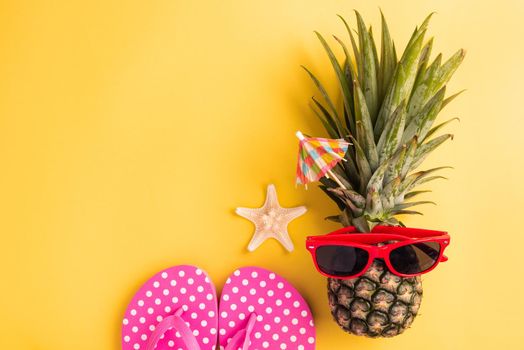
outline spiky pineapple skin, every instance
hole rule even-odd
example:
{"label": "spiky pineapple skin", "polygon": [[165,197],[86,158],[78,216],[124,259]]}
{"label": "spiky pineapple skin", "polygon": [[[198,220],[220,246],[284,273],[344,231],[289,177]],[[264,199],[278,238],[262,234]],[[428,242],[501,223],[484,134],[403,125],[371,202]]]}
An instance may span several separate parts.
{"label": "spiky pineapple skin", "polygon": [[333,318],[343,330],[352,334],[365,336],[374,338],[379,337],[392,337],[402,333],[410,327],[419,310],[423,293],[421,280],[420,276],[405,278],[392,274],[382,260],[375,260],[365,274],[355,279],[340,279],[328,278],[328,288],[329,305]]}

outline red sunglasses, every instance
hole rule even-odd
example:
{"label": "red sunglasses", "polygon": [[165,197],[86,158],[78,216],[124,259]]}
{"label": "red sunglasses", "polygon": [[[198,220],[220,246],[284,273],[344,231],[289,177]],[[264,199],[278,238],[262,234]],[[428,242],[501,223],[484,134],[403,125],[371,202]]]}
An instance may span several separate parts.
{"label": "red sunglasses", "polygon": [[[426,273],[432,270],[441,262],[447,261],[444,251],[450,242],[450,236],[445,232],[411,228],[388,226],[376,226],[371,233],[358,233],[355,227],[347,227],[322,236],[313,236],[307,237],[306,246],[312,257],[317,270],[322,274],[328,277],[343,279],[355,278],[365,273],[376,258],[383,259],[391,272],[399,276],[410,277]],[[390,241],[394,241],[394,243],[379,245]]]}

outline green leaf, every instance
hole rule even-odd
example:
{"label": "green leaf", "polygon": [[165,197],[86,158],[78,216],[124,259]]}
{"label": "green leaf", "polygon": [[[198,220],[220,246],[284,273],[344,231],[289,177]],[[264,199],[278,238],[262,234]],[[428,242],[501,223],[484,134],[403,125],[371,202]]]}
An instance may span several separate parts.
{"label": "green leaf", "polygon": [[[349,35],[351,42],[357,68],[361,66],[360,61],[360,54],[354,37],[352,31],[347,22],[341,15],[337,15],[342,21],[344,24]],[[356,80],[360,78],[357,74],[355,67],[351,64],[351,70],[353,78],[353,80]]]}
{"label": "green leaf", "polygon": [[436,91],[446,84],[462,62],[465,56],[465,50],[459,49],[453,56],[440,67],[436,76],[435,81],[432,87],[434,92]]}
{"label": "green leaf", "polygon": [[393,217],[389,217],[387,218],[383,218],[381,222],[384,224],[382,225],[393,226],[403,226],[405,227],[400,221]]}
{"label": "green leaf", "polygon": [[379,152],[379,163],[383,163],[385,160],[390,158],[398,148],[402,139],[403,134],[404,130],[405,120],[405,101],[403,101],[397,108],[391,116],[390,120],[386,125],[379,140],[377,147],[377,151]]}
{"label": "green leaf", "polygon": [[334,138],[339,138],[344,137],[345,134],[347,134],[347,131],[337,118],[336,116],[332,116],[324,107],[321,103],[319,103],[313,96],[312,99],[314,103],[320,111],[324,119],[326,120],[337,136],[331,136]]}
{"label": "green leaf", "polygon": [[356,127],[357,131],[357,139],[360,145],[362,145],[372,170],[373,172],[378,166],[378,155],[374,139],[372,122],[368,111],[366,102],[358,81],[354,81],[354,88],[353,88],[355,95],[354,102]]}
{"label": "green leaf", "polygon": [[434,40],[434,38],[430,38],[423,48],[422,47],[421,56],[419,62],[419,73],[423,74],[425,70],[430,58]]}
{"label": "green leaf", "polygon": [[412,90],[417,74],[424,36],[426,29],[420,29],[415,32],[413,37],[405,51],[398,65],[393,78],[392,83],[387,93],[381,109],[378,116],[375,127],[375,139],[379,138],[388,119],[393,112],[403,100],[407,100],[411,94]]}
{"label": "green leaf", "polygon": [[442,109],[446,106],[452,101],[466,90],[462,90],[450,96],[445,99],[444,100],[442,104],[441,109]]}
{"label": "green leaf", "polygon": [[342,167],[343,166],[336,164],[338,165],[334,167],[333,166],[332,171],[341,183],[348,189],[353,189],[353,186],[347,181],[345,172],[344,171]]}
{"label": "green leaf", "polygon": [[347,207],[345,210],[341,212],[339,216],[340,218],[340,223],[345,227],[352,225],[353,220],[354,220],[353,216],[351,212]]}
{"label": "green leaf", "polygon": [[419,106],[419,110],[427,101],[427,97],[423,94],[427,91],[426,86],[428,82],[428,77],[427,75],[428,71],[427,67],[431,53],[433,45],[433,37],[422,48],[418,71],[409,101],[408,106],[408,115],[407,120],[410,121],[411,117],[409,113],[410,110],[409,107],[415,105]]}
{"label": "green leaf", "polygon": [[368,222],[364,216],[360,216],[351,220],[351,224],[355,226],[357,228],[358,232],[367,233],[371,231],[370,227]]}
{"label": "green leaf", "polygon": [[334,117],[331,117],[337,126],[336,128],[341,134],[342,129],[339,124],[340,120],[337,110],[334,103],[333,102],[329,96],[329,95],[324,87],[321,83],[312,72],[308,70],[305,66],[301,66],[307,73],[311,79],[312,80],[326,102],[330,111],[329,115]]}
{"label": "green leaf", "polygon": [[367,30],[363,19],[359,12],[355,11],[358,27],[360,55],[360,64],[363,68],[363,74],[359,80],[362,90],[364,94],[370,116],[373,124],[376,119],[378,111],[378,89],[377,74],[378,68],[376,64],[378,60],[376,56],[376,51],[373,47],[372,38]]}
{"label": "green leaf", "polygon": [[352,183],[352,188],[358,188],[358,184],[360,184],[359,172],[355,160],[355,153],[354,148],[349,148],[344,157],[347,161],[338,163],[345,169],[347,179]]}
{"label": "green leaf", "polygon": [[[353,77],[354,72],[353,71],[352,65],[353,65],[350,59],[346,58],[345,62],[344,63],[344,70],[346,77],[347,82],[351,82],[355,79],[357,79],[357,77]],[[353,104],[350,105],[351,108],[348,112],[344,107],[344,120],[346,124],[346,127],[349,129],[352,122],[349,118],[353,119],[354,113]],[[350,90],[351,96],[354,96],[353,88],[353,84],[349,84],[349,88]]]}
{"label": "green leaf", "polygon": [[415,158],[417,149],[418,149],[418,140],[417,136],[414,136],[411,140],[408,146],[405,158],[403,163],[402,166],[400,175],[403,180],[407,175],[411,168],[411,166]]}
{"label": "green leaf", "polygon": [[311,108],[313,111],[317,116],[317,117],[321,122],[326,130],[328,134],[331,138],[337,138],[341,137],[338,135],[338,133],[326,119],[324,116],[322,116],[320,112],[312,105],[311,104]]}
{"label": "green leaf", "polygon": [[381,40],[382,44],[381,47],[381,54],[379,71],[378,75],[379,97],[379,101],[382,101],[390,84],[392,78],[397,64],[397,60],[396,53],[393,40],[391,38],[388,26],[382,11],[381,12],[382,30]]}
{"label": "green leaf", "polygon": [[375,63],[376,70],[377,88],[377,100],[378,98],[378,78],[379,74],[380,66],[379,58],[377,48],[372,29],[371,25],[368,31],[372,48],[373,56]]}
{"label": "green leaf", "polygon": [[[349,70],[349,77],[357,76],[353,66],[351,62],[351,57],[348,49],[344,42],[334,35],[333,34],[334,39],[340,44],[345,54],[346,59],[345,60],[345,66],[344,71]],[[347,127],[355,134],[355,127],[353,123],[354,108],[354,104],[350,104],[350,108],[348,111],[345,107],[344,112],[344,116]],[[346,80],[349,85],[348,86],[350,91],[349,92],[352,100],[354,95],[353,86],[350,82],[353,80]],[[346,73],[346,78],[348,75]]]}
{"label": "green leaf", "polygon": [[420,26],[415,32],[413,36],[407,46],[409,47],[412,43],[418,39],[418,35],[419,37],[423,31],[424,33],[427,29],[430,21],[435,12],[431,12],[424,20],[422,24]]}
{"label": "green leaf", "polygon": [[439,176],[428,177],[429,175],[441,170],[446,169],[452,168],[448,166],[441,166],[443,167],[438,167],[423,171],[417,172],[407,177],[405,181],[401,185],[401,193],[406,193],[418,185],[431,181],[435,179],[440,178],[446,179],[445,177]]}
{"label": "green leaf", "polygon": [[380,218],[384,212],[382,202],[380,196],[378,192],[372,189],[368,192],[367,198],[366,211],[365,211],[368,217],[369,215],[369,218],[373,220],[373,219]]}
{"label": "green leaf", "polygon": [[422,213],[418,211],[408,210],[393,210],[391,213],[391,214],[396,215],[423,215]]}
{"label": "green leaf", "polygon": [[426,177],[419,180],[413,183],[408,189],[408,191],[409,191],[419,185],[435,180],[440,179],[446,180],[449,179],[443,176],[432,176],[430,177]]}
{"label": "green leaf", "polygon": [[[444,166],[442,167],[438,167],[427,170],[414,173],[406,177],[401,183],[399,187],[399,191],[394,194],[398,197],[401,196],[401,202],[404,200],[403,195],[408,192],[415,186],[418,184],[423,183],[423,180],[433,173],[440,170],[451,168],[452,167]],[[398,205],[398,200],[397,203]]]}
{"label": "green leaf", "polygon": [[323,185],[330,188],[335,188],[340,186],[333,180],[334,179],[328,178],[324,176],[319,179],[319,182]]}
{"label": "green leaf", "polygon": [[357,140],[352,136],[351,137],[353,141],[353,146],[355,147],[356,159],[356,163],[358,167],[360,175],[361,182],[360,183],[360,193],[364,193],[367,185],[372,175],[371,168],[365,154]]}
{"label": "green leaf", "polygon": [[400,176],[403,163],[406,156],[407,146],[404,144],[397,150],[395,154],[389,162],[389,165],[384,178],[385,183],[388,183],[394,179]]}
{"label": "green leaf", "polygon": [[410,175],[403,179],[402,180],[400,184],[393,193],[395,197],[395,203],[398,204],[404,201],[404,194],[407,193],[408,187],[421,175],[420,171],[419,173],[415,173]]}
{"label": "green leaf", "polygon": [[452,118],[444,122],[443,122],[432,128],[430,130],[427,134],[425,138],[425,139],[429,139],[431,136],[444,127],[448,124],[456,120],[460,122],[460,119],[456,117],[454,118]]}
{"label": "green leaf", "polygon": [[432,86],[434,80],[441,63],[442,54],[439,54],[431,64],[428,69],[418,75],[417,80],[414,86],[413,92],[408,104],[407,121],[408,125],[413,118],[413,117],[417,115],[427,102],[431,96],[431,92],[433,91]]}
{"label": "green leaf", "polygon": [[[456,52],[452,57],[441,66],[441,55],[438,56],[426,72],[420,84],[416,86],[416,90],[408,107],[408,122],[415,116],[428,99],[432,96],[439,90],[445,86],[459,66],[465,57],[465,51],[461,49]],[[446,102],[447,105],[457,95],[453,95],[451,99]],[[444,104],[441,108],[445,106]]]}
{"label": "green leaf", "polygon": [[333,200],[337,205],[339,209],[339,210],[343,211],[345,209],[346,205],[340,198],[329,190],[331,188],[325,185],[319,185],[319,188]]}
{"label": "green leaf", "polygon": [[339,188],[335,188],[337,189],[332,189],[330,190],[337,194],[342,198],[346,198],[350,200],[355,206],[356,207],[360,209],[364,209],[366,204],[366,199],[356,191],[345,189]]}
{"label": "green leaf", "polygon": [[367,191],[368,193],[371,191],[375,191],[379,193],[382,189],[384,181],[384,177],[387,169],[388,168],[388,164],[389,163],[385,162],[381,164],[381,165],[373,174],[368,183],[367,187]]}
{"label": "green leaf", "polygon": [[[427,99],[440,89],[445,86],[464,59],[465,51],[460,49],[440,67],[440,63],[441,55],[438,56],[434,65],[429,69],[424,78],[424,82],[420,85],[420,91],[416,91],[415,99],[412,104],[410,100],[411,109],[408,107],[408,121],[416,114],[421,105],[427,101]],[[454,99],[459,94],[455,94],[448,99],[441,107],[442,108]]]}
{"label": "green leaf", "polygon": [[383,202],[384,206],[388,208],[392,208],[395,204],[395,194],[399,191],[399,187],[401,183],[401,179],[400,176],[399,176],[388,182],[387,183],[382,192]]}
{"label": "green leaf", "polygon": [[378,54],[375,40],[373,34],[371,26],[369,29],[369,34],[372,48],[373,56],[373,57],[375,61],[376,73],[375,71],[376,89],[375,95],[376,99],[376,105],[374,113],[373,112],[372,117],[373,125],[376,121],[381,104],[380,106],[380,104],[381,100],[379,94],[380,96],[379,85],[379,75],[380,67],[379,58]]}
{"label": "green leaf", "polygon": [[430,153],[447,140],[453,138],[453,134],[444,134],[429,141],[424,143],[418,147],[414,156],[414,160],[412,164],[410,164],[410,169],[413,170],[417,168]]}
{"label": "green leaf", "polygon": [[[349,84],[346,79],[345,75],[336,57],[330,47],[320,33],[315,31],[316,34],[327,53],[338,79],[339,86],[342,92],[344,104],[347,111],[351,110],[352,98],[353,100],[351,93],[349,89]],[[350,125],[350,129],[353,133],[355,130],[355,125]],[[348,119],[351,121],[351,118]]]}
{"label": "green leaf", "polygon": [[406,202],[399,204],[395,205],[394,210],[401,210],[415,206],[427,204],[431,204],[436,205],[436,203],[432,201],[419,201],[415,202]]}
{"label": "green leaf", "polygon": [[344,189],[340,188],[332,188],[328,190],[337,196],[342,201],[346,204],[346,207],[350,209],[353,216],[359,216],[363,214],[365,205],[365,198],[359,195],[358,193],[354,192],[359,197],[357,202],[363,202],[362,205],[355,203],[353,194],[346,193]]}
{"label": "green leaf", "polygon": [[329,216],[325,218],[325,220],[332,221],[332,222],[341,223],[341,220],[340,215],[335,215],[333,216]]}
{"label": "green leaf", "polygon": [[436,94],[431,98],[418,115],[414,116],[405,129],[402,141],[406,142],[414,136],[416,135],[421,143],[424,140],[441,108],[442,102],[444,98],[445,92],[445,86]]}
{"label": "green leaf", "polygon": [[409,199],[414,198],[414,197],[424,193],[433,192],[430,190],[418,190],[420,191],[415,191],[409,192],[405,194],[404,199]]}

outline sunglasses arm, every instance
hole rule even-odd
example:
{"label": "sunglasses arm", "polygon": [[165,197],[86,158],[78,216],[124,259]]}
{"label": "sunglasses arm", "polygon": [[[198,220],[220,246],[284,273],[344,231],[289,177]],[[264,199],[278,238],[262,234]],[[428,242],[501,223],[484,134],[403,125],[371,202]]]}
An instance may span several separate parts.
{"label": "sunglasses arm", "polygon": [[445,262],[448,261],[448,257],[446,255],[442,255],[442,258],[440,260],[441,262]]}

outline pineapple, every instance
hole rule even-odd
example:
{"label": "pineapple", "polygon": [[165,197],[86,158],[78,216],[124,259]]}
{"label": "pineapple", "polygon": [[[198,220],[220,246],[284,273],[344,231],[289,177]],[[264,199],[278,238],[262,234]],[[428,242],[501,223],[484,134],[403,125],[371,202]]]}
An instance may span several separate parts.
{"label": "pineapple", "polygon": [[[376,225],[403,225],[396,216],[403,214],[420,214],[411,207],[432,202],[411,200],[416,196],[428,191],[417,190],[417,186],[443,177],[435,174],[446,167],[415,171],[425,158],[440,145],[452,138],[451,134],[435,135],[453,119],[434,126],[437,114],[460,93],[446,97],[446,84],[464,58],[464,50],[459,50],[443,64],[441,53],[430,62],[433,39],[424,40],[431,14],[414,32],[399,60],[385,20],[382,14],[381,46],[379,55],[371,27],[367,27],[360,14],[356,12],[357,31],[355,36],[344,18],[339,16],[348,31],[350,45],[335,36],[343,54],[343,61],[339,61],[330,46],[321,34],[315,32],[327,53],[336,75],[343,103],[342,109],[337,107],[322,84],[308,69],[304,67],[321,94],[322,102],[313,96],[312,107],[331,138],[344,138],[354,145],[347,151],[346,160],[332,169],[344,187],[324,177],[320,187],[340,208],[341,214],[327,218],[348,226],[353,225],[361,232],[369,232]],[[328,279],[329,306],[335,320],[346,332],[371,337],[391,337],[401,333],[410,326],[418,312],[422,295],[421,277],[403,278],[392,274],[382,260],[376,260],[362,277],[346,280]]]}

